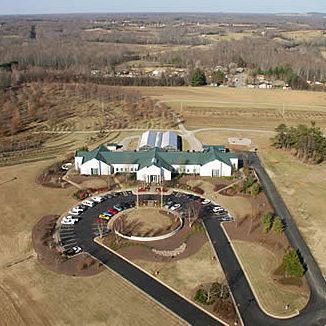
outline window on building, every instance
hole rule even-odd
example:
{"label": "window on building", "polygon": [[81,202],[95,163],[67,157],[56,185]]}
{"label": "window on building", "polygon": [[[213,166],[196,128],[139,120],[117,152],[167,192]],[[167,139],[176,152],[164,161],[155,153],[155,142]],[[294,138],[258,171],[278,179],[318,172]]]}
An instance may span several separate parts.
{"label": "window on building", "polygon": [[91,174],[94,175],[98,175],[99,173],[99,172],[98,168],[91,168]]}
{"label": "window on building", "polygon": [[187,169],[187,173],[191,172],[189,171],[191,170]]}
{"label": "window on building", "polygon": [[135,169],[131,168],[131,172],[135,171],[133,170]]}

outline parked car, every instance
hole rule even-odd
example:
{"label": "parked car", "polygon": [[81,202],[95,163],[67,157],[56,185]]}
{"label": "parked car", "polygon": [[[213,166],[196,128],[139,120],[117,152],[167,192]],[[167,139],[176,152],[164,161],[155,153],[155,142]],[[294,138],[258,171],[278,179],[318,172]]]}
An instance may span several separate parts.
{"label": "parked car", "polygon": [[117,210],[113,209],[108,209],[108,212],[113,214],[117,214],[119,212]]}
{"label": "parked car", "polygon": [[65,251],[65,254],[69,256],[72,256],[82,252],[83,251],[81,247],[77,246],[75,246]]}
{"label": "parked car", "polygon": [[84,206],[93,207],[97,204],[93,201],[91,200],[84,200],[82,203]]}
{"label": "parked car", "polygon": [[124,209],[129,209],[130,207],[130,205],[128,203],[124,202],[123,202],[119,205]]}
{"label": "parked car", "polygon": [[228,216],[223,216],[219,218],[219,220],[224,221],[231,221],[234,219],[232,217]]}
{"label": "parked car", "polygon": [[78,222],[79,220],[78,218],[71,216],[66,216],[62,218],[61,223],[62,224],[72,225]]}
{"label": "parked car", "polygon": [[201,203],[203,205],[207,205],[211,203],[212,202],[208,199],[204,199]]}
{"label": "parked car", "polygon": [[68,213],[70,214],[68,215],[79,216],[82,212],[77,211],[73,209],[71,209]]}
{"label": "parked car", "polygon": [[225,211],[223,207],[219,206],[214,206],[212,210],[214,213],[218,213],[223,212]]}
{"label": "parked car", "polygon": [[112,215],[109,215],[111,216],[101,213],[103,214],[101,214],[97,217],[100,219],[110,220]]}
{"label": "parked car", "polygon": [[187,199],[191,199],[195,196],[191,194],[187,194],[186,197]]}
{"label": "parked car", "polygon": [[105,198],[106,199],[110,199],[114,197],[110,194],[106,194],[106,195],[101,196]]}
{"label": "parked car", "polygon": [[176,204],[175,204],[171,207],[169,208],[173,211],[179,209],[181,206],[182,205],[178,203]]}
{"label": "parked car", "polygon": [[106,199],[102,196],[95,196],[91,198],[91,200],[96,202],[99,203],[105,200]]}
{"label": "parked car", "polygon": [[119,212],[123,210],[123,206],[122,208],[121,206],[116,204],[116,205],[113,206],[114,210],[115,209]]}

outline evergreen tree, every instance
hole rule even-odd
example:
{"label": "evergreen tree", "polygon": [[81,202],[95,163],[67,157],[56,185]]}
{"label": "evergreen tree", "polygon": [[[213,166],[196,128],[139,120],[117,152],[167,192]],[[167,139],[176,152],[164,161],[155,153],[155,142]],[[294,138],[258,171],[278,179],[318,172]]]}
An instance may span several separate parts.
{"label": "evergreen tree", "polygon": [[302,277],[305,271],[305,270],[299,258],[298,254],[295,250],[291,248],[283,257],[283,265],[285,269],[287,275],[291,276]]}
{"label": "evergreen tree", "polygon": [[205,74],[200,68],[196,68],[191,75],[190,79],[192,87],[193,86],[197,86],[206,85],[206,78]]}

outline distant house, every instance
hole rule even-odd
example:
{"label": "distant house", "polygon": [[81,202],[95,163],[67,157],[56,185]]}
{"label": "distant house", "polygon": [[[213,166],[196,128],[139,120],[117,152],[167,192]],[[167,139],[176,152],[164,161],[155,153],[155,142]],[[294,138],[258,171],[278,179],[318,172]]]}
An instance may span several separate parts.
{"label": "distant house", "polygon": [[105,146],[102,145],[91,151],[77,151],[75,154],[75,169],[80,171],[81,174],[88,175],[109,175],[117,173],[135,173],[137,180],[158,183],[164,180],[171,180],[173,174],[183,173],[184,174],[196,174],[202,176],[218,177],[225,176],[231,176],[233,169],[238,169],[238,155],[234,153],[225,153],[211,146],[206,150],[202,152],[169,152],[159,148],[155,147],[145,151],[133,151],[113,152],[108,150]]}
{"label": "distant house", "polygon": [[181,150],[181,137],[176,134],[176,133],[169,131],[162,133],[163,132],[158,132],[156,133],[150,130],[143,133],[139,140],[137,149],[140,151],[145,151],[154,148],[154,147],[161,148],[168,151],[176,151]]}

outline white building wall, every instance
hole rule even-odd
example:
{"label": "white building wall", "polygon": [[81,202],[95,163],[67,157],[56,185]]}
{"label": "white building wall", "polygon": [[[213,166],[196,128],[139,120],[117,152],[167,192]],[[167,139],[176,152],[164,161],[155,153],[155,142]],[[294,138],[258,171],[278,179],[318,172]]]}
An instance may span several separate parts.
{"label": "white building wall", "polygon": [[238,158],[230,158],[230,160],[232,164],[235,168],[237,171],[238,169]]}
{"label": "white building wall", "polygon": [[180,165],[174,164],[172,166],[176,172],[180,173],[191,174],[199,174],[200,172],[200,165]]}
{"label": "white building wall", "polygon": [[92,169],[97,169],[98,173],[98,175],[107,175],[111,174],[111,166],[105,163],[94,158],[94,159],[88,161],[80,166],[80,173],[83,174],[88,175],[92,175]]}
{"label": "white building wall", "polygon": [[137,172],[137,180],[146,181],[147,181],[147,176],[154,175],[159,176],[163,174],[164,180],[171,180],[171,172],[168,170],[167,169],[158,167],[154,165],[150,165],[152,166],[142,168],[138,171]]}
{"label": "white building wall", "polygon": [[81,164],[82,166],[83,158],[84,157],[75,157],[75,168],[76,170],[80,170]]}
{"label": "white building wall", "polygon": [[112,164],[113,169],[114,167],[114,171],[113,173],[119,172],[124,173],[132,173],[137,171],[139,165],[137,164]]}
{"label": "white building wall", "polygon": [[213,175],[213,170],[216,171],[218,171],[218,175],[216,176],[231,176],[232,172],[232,167],[218,160],[214,160],[200,167],[200,176],[208,176],[212,177]]}

